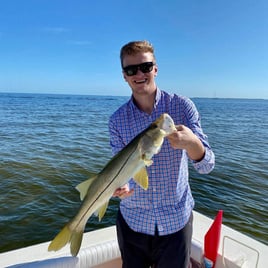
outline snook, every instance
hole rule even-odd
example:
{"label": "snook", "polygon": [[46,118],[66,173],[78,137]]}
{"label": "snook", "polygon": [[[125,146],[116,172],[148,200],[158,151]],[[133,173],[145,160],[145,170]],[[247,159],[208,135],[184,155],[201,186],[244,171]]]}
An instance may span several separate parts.
{"label": "snook", "polygon": [[164,138],[175,130],[176,130],[173,120],[168,114],[163,114],[146,129],[136,136],[132,141],[110,160],[107,164],[97,176],[79,184],[76,188],[80,191],[80,197],[83,201],[78,212],[74,218],[70,220],[50,244],[48,248],[49,251],[57,251],[70,242],[71,255],[76,256],[78,253],[81,245],[84,229],[87,221],[94,212],[99,216],[99,221],[103,217],[107,208],[109,201],[116,189],[127,183],[131,177],[145,190],[148,188],[148,177],[146,167],[152,164],[154,162],[150,159],[160,151]]}

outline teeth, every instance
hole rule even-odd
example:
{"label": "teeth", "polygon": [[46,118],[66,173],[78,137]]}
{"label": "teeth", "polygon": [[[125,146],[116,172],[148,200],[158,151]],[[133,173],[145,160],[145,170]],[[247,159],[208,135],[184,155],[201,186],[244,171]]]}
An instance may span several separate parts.
{"label": "teeth", "polygon": [[138,80],[140,81],[136,80],[133,82],[137,83],[145,83],[146,81],[146,79],[142,80]]}

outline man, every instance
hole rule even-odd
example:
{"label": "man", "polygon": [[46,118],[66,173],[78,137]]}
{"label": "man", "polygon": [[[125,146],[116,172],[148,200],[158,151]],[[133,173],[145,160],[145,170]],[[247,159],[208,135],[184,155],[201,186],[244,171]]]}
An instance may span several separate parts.
{"label": "man", "polygon": [[120,207],[117,219],[117,235],[124,268],[136,268],[155,267],[160,268],[173,267],[184,268],[189,267],[192,232],[192,211],[194,204],[188,180],[188,159],[192,162],[195,169],[200,173],[209,173],[214,167],[215,158],[206,137],[201,128],[199,115],[192,101],[187,98],[164,92],[157,87],[155,80],[158,70],[153,47],[148,41],[137,41],[129,43],[122,47],[120,56],[124,79],[132,89],[132,96],[129,101],[120,107],[111,117],[109,123],[110,141],[114,154],[124,147],[139,133],[163,113],[168,113],[173,119],[176,125],[177,131],[168,136],[163,145],[159,154],[153,157],[154,164],[147,168],[149,180],[149,187],[146,192],[131,179],[128,184],[117,190],[113,195],[121,198]]}

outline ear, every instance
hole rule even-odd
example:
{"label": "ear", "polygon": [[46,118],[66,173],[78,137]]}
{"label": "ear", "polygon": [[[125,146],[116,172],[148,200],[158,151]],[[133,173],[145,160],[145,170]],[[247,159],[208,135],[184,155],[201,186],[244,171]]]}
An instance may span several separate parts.
{"label": "ear", "polygon": [[126,76],[124,72],[125,71],[122,71],[123,77],[126,82],[127,82]]}
{"label": "ear", "polygon": [[158,73],[158,66],[156,64],[154,67],[154,76],[156,77]]}

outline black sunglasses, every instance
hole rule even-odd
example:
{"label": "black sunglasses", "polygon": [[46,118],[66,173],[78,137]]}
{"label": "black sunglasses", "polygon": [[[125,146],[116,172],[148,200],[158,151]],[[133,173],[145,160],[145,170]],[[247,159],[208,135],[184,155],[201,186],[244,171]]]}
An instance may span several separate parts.
{"label": "black sunglasses", "polygon": [[152,71],[153,69],[154,63],[152,62],[146,62],[139,64],[135,65],[131,65],[124,67],[123,66],[123,71],[125,72],[127,76],[132,76],[137,74],[138,70],[139,70],[143,73],[148,73]]}

